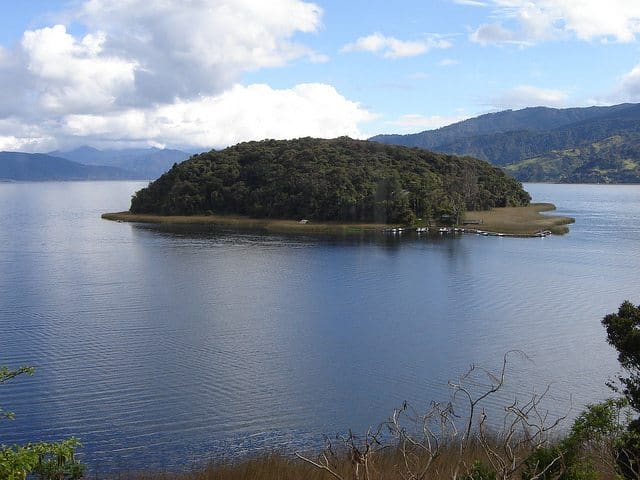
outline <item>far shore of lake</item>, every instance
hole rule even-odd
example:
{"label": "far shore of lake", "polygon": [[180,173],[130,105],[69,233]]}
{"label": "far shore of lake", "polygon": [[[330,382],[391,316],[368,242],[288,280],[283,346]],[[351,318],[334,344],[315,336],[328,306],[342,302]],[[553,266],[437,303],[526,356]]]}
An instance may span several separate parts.
{"label": "far shore of lake", "polygon": [[[382,232],[401,225],[373,223],[322,222],[275,219],[258,219],[241,216],[225,215],[215,215],[174,216],[147,214],[134,214],[130,212],[104,213],[102,219],[122,222],[194,225],[211,225],[241,229],[258,229],[281,233],[346,234],[369,232]],[[573,223],[574,218],[554,215],[544,215],[540,213],[555,210],[555,205],[548,203],[534,203],[525,207],[514,207],[496,208],[489,211],[473,211],[465,213],[464,220],[467,227],[487,232],[527,236],[542,231],[549,231],[555,234],[563,234],[568,232],[567,224]]]}

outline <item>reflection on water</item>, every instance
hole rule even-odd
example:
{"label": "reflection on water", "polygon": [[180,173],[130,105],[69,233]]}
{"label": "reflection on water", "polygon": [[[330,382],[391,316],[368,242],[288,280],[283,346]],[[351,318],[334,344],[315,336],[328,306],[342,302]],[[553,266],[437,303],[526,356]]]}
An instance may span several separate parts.
{"label": "reflection on water", "polygon": [[395,237],[386,236],[336,237],[291,236],[200,228],[135,225],[100,220],[99,213],[126,209],[131,193],[145,185],[137,182],[0,184],[0,318],[4,327],[0,343],[0,364],[37,364],[38,375],[3,386],[0,404],[13,409],[19,417],[0,431],[0,444],[78,435],[86,446],[83,458],[96,470],[145,467],[187,467],[212,455],[254,453],[264,448],[293,448],[318,444],[323,433],[333,434],[351,427],[359,431],[381,420],[405,399],[418,403],[448,398],[447,380],[465,371],[470,362],[496,367],[508,349],[523,349],[534,361],[515,364],[508,395],[528,393],[552,382],[553,399],[562,407],[599,400],[608,394],[603,382],[618,368],[598,320],[628,298],[639,304],[640,230],[640,187],[527,185],[536,201],[553,201],[561,213],[577,218],[568,236],[539,239],[517,239],[473,236]]}

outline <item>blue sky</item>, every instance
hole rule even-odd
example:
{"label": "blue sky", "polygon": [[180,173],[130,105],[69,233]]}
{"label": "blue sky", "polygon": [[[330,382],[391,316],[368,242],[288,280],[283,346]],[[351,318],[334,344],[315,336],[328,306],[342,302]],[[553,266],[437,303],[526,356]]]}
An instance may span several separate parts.
{"label": "blue sky", "polygon": [[541,105],[561,107],[640,101],[640,3],[636,0],[476,0],[383,1],[219,0],[150,1],[146,0],[31,0],[5,5],[0,22],[0,150],[45,151],[88,144],[98,147],[163,146],[205,149],[255,139],[348,135],[362,138],[379,133],[410,133],[438,127],[490,111]]}

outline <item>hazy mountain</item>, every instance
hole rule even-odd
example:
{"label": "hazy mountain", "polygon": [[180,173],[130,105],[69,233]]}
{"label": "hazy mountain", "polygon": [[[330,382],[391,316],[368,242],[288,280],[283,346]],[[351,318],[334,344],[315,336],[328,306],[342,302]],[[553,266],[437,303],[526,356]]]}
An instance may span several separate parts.
{"label": "hazy mountain", "polygon": [[150,148],[142,149],[100,150],[87,146],[82,146],[69,151],[54,151],[49,154],[87,165],[103,165],[121,168],[135,173],[141,178],[156,178],[169,169],[175,163],[179,163],[189,158],[191,154],[179,150]]}
{"label": "hazy mountain", "polygon": [[401,136],[386,135],[373,137],[372,140],[403,145],[418,146],[445,153],[474,156],[500,166],[509,165],[506,170],[521,181],[540,181],[626,183],[640,182],[640,174],[634,166],[640,159],[640,104],[623,104],[610,107],[598,107],[559,109],[541,107],[484,115],[436,130]]}
{"label": "hazy mountain", "polygon": [[116,167],[104,166],[85,165],[65,159],[45,154],[33,154],[17,152],[0,152],[0,179],[16,181],[76,180],[115,180],[140,178],[140,176],[131,172]]}

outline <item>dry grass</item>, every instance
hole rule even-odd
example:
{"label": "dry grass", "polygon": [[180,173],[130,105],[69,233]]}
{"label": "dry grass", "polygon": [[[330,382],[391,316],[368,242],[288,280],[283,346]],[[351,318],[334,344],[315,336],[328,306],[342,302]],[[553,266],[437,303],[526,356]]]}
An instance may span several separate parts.
{"label": "dry grass", "polygon": [[128,212],[118,212],[116,213],[106,213],[102,215],[103,219],[116,221],[148,223],[210,225],[254,230],[259,229],[275,232],[288,233],[337,233],[342,234],[357,233],[369,231],[380,231],[393,225],[369,223],[309,222],[304,224],[294,220],[266,219],[256,219],[242,216],[220,215],[169,216],[146,214],[135,214]]}
{"label": "dry grass", "polygon": [[569,232],[566,225],[574,222],[574,218],[555,215],[542,215],[541,212],[546,212],[555,210],[555,205],[548,203],[534,203],[526,207],[516,207],[496,208],[489,211],[469,212],[465,213],[465,220],[479,220],[483,223],[476,228],[491,232],[496,232],[525,235],[532,234],[541,230],[548,230],[556,234],[561,234]]}
{"label": "dry grass", "polygon": [[[148,223],[209,225],[254,230],[263,230],[282,233],[341,234],[355,234],[367,232],[379,232],[385,229],[396,225],[369,223],[311,222],[304,224],[294,220],[262,219],[256,219],[240,216],[220,215],[169,216],[146,214],[133,214],[129,212],[119,212],[102,214],[103,219],[116,221]],[[529,235],[541,230],[549,230],[557,234],[566,233],[569,229],[565,226],[575,220],[569,217],[545,215],[541,215],[540,212],[555,210],[555,205],[548,203],[536,203],[526,207],[517,207],[497,208],[489,211],[467,212],[464,218],[483,221],[477,227],[486,231],[512,234]]]}
{"label": "dry grass", "polygon": [[[278,454],[242,460],[243,461],[213,463],[199,470],[182,473],[162,473],[144,472],[121,474],[102,480],[331,480],[336,480],[333,476],[297,458]],[[437,459],[429,473],[425,478],[429,480],[450,480],[454,478],[462,478],[478,460],[486,465],[490,465],[487,455],[481,445],[471,445],[461,459],[457,446],[453,446],[443,451]],[[403,458],[399,450],[391,450],[378,456],[372,466],[369,478],[377,480],[405,480],[410,477],[404,467]],[[603,462],[599,455],[593,453],[598,478],[602,480],[613,480],[617,478],[612,466],[613,458]],[[342,457],[337,469],[338,474],[347,479],[353,478],[353,470],[347,457]],[[520,474],[516,473],[514,478],[519,478]]]}

